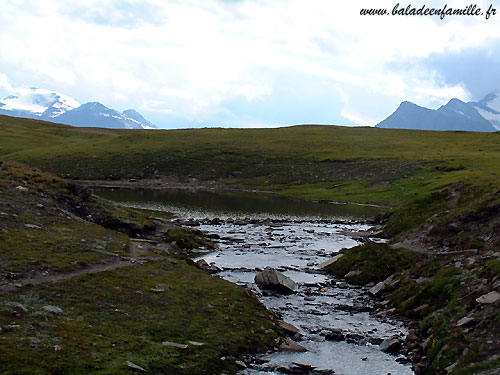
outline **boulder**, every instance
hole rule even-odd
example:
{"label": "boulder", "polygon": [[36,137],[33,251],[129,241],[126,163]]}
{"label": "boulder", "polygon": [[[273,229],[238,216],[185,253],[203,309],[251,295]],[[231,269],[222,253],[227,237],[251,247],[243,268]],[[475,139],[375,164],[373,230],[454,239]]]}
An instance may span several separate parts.
{"label": "boulder", "polygon": [[378,283],[369,290],[369,293],[373,295],[374,296],[378,296],[386,292],[389,286],[393,285],[394,275],[391,275],[383,281],[382,281]]}
{"label": "boulder", "polygon": [[279,323],[280,328],[287,333],[291,335],[295,335],[295,334],[299,333],[299,329],[293,325],[282,320],[280,320]]}
{"label": "boulder", "polygon": [[333,329],[331,329],[325,336],[325,340],[330,341],[343,341],[345,340],[345,336],[342,330],[343,329],[335,328]]}
{"label": "boulder", "polygon": [[476,301],[481,304],[493,304],[499,301],[500,301],[500,293],[496,292],[497,291],[492,291],[492,292],[485,294],[477,298]]}
{"label": "boulder", "polygon": [[384,281],[381,281],[371,288],[369,289],[369,293],[373,295],[373,296],[377,296],[381,294],[385,289],[386,285]]}
{"label": "boulder", "polygon": [[380,350],[381,350],[387,353],[396,353],[401,347],[401,342],[399,339],[391,338],[389,339],[385,339],[380,345]]}
{"label": "boulder", "polygon": [[307,350],[306,348],[301,345],[290,339],[287,339],[280,345],[279,350],[283,351],[296,352],[306,352]]}
{"label": "boulder", "polygon": [[279,293],[286,294],[290,294],[294,293],[297,286],[295,282],[291,279],[280,272],[270,267],[266,267],[264,271],[257,273],[254,279],[255,283],[262,289],[267,289],[275,291]]}
{"label": "boulder", "polygon": [[465,326],[469,325],[474,322],[474,319],[471,317],[464,317],[457,321],[456,326],[459,327]]}
{"label": "boulder", "polygon": [[203,259],[199,259],[201,260],[196,261],[196,263],[198,266],[200,268],[211,274],[216,273],[221,271],[218,267],[213,264],[210,264]]}

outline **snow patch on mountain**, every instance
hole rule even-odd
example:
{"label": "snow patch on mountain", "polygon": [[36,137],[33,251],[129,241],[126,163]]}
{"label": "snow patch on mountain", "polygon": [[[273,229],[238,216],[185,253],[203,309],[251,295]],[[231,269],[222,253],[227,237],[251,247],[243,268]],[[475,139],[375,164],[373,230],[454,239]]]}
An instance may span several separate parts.
{"label": "snow patch on mountain", "polygon": [[121,129],[154,129],[157,127],[147,120],[135,110],[130,109],[121,113],[113,109],[108,108],[97,102],[90,102],[82,105],[76,100],[70,97],[51,90],[35,88],[19,88],[15,93],[0,101],[0,114],[18,117],[25,117],[46,120],[59,123],[76,126],[105,127]]}
{"label": "snow patch on mountain", "polygon": [[478,106],[475,106],[476,110],[478,111],[480,115],[490,122],[497,130],[500,130],[500,113],[493,111],[486,110]]}
{"label": "snow patch on mountain", "polygon": [[51,108],[53,109],[50,116],[53,117],[66,111],[79,107],[81,103],[70,97],[50,90],[35,88],[22,88],[16,90],[16,95],[11,95],[0,101],[2,110],[19,111],[30,112],[35,115],[42,115],[43,113]]}
{"label": "snow patch on mountain", "polygon": [[494,92],[490,94],[484,99],[488,99],[485,101],[485,105],[490,109],[497,112],[500,112],[500,93],[498,92]]}

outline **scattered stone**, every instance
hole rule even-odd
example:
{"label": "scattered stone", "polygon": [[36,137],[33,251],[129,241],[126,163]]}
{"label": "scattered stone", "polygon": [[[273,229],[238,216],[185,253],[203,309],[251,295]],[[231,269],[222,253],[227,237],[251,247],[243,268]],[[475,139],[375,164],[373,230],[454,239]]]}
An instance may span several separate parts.
{"label": "scattered stone", "polygon": [[157,284],[155,288],[151,288],[150,290],[155,293],[162,293],[166,291],[166,289],[171,289],[168,286],[158,285]]}
{"label": "scattered stone", "polygon": [[464,317],[457,321],[456,326],[459,327],[465,326],[468,325],[474,321],[474,319],[470,317]]}
{"label": "scattered stone", "polygon": [[266,267],[264,271],[260,272],[256,275],[254,279],[256,284],[262,289],[269,289],[281,293],[286,294],[290,294],[294,293],[297,286],[295,282],[291,279],[275,269],[270,267]]}
{"label": "scattered stone", "polygon": [[500,293],[496,292],[497,291],[492,291],[492,292],[485,294],[477,298],[476,301],[481,304],[493,304],[499,301],[500,301]]}
{"label": "scattered stone", "polygon": [[323,269],[336,262],[341,258],[345,255],[344,254],[340,254],[335,256],[334,257],[319,264],[318,267],[319,269]]}
{"label": "scattered stone", "polygon": [[25,224],[25,227],[31,229],[43,229],[40,226],[32,224]]}
{"label": "scattered stone", "polygon": [[189,344],[195,346],[204,346],[205,344],[206,343],[194,341],[188,341]]}
{"label": "scattered stone", "polygon": [[43,322],[41,322],[37,324],[41,327],[48,328],[56,328],[59,326],[45,322],[41,321]]}
{"label": "scattered stone", "polygon": [[282,320],[280,320],[279,323],[280,328],[287,332],[289,334],[294,335],[298,333],[299,333],[299,329],[293,325]]}
{"label": "scattered stone", "polygon": [[345,341],[348,343],[353,343],[359,345],[365,344],[367,341],[366,337],[360,334],[352,333],[350,333],[345,335]]}
{"label": "scattered stone", "polygon": [[54,350],[57,351],[61,351],[62,349],[62,347],[58,345],[54,345]]}
{"label": "scattered stone", "polygon": [[305,296],[304,299],[306,301],[315,301],[315,298],[311,296]]}
{"label": "scattered stone", "polygon": [[41,307],[43,308],[41,309],[45,309],[44,310],[52,313],[59,314],[63,313],[63,311],[60,307],[51,305],[46,305]]}
{"label": "scattered stone", "polygon": [[443,369],[445,370],[447,374],[451,373],[453,369],[457,366],[458,362],[456,362]]}
{"label": "scattered stone", "polygon": [[180,349],[187,349],[188,347],[188,345],[184,344],[180,344],[168,341],[161,342],[163,346],[179,348]]}
{"label": "scattered stone", "polygon": [[386,339],[381,343],[379,349],[387,353],[396,353],[401,347],[401,341],[398,339],[390,338],[392,339]]}
{"label": "scattered stone", "polygon": [[245,363],[241,361],[237,360],[234,362],[238,367],[243,369],[247,367]]}
{"label": "scattered stone", "polygon": [[126,361],[126,365],[130,368],[141,372],[147,372],[147,370],[140,366],[130,361]]}
{"label": "scattered stone", "polygon": [[357,276],[362,274],[362,271],[356,270],[352,271],[351,271],[345,275],[346,280],[347,279],[351,277]]}
{"label": "scattered stone", "polygon": [[248,288],[244,288],[242,292],[243,295],[249,298],[250,298],[254,299],[258,301],[258,297],[257,296],[252,290]]}
{"label": "scattered stone", "polygon": [[23,186],[17,186],[16,189],[23,192],[27,192],[28,190],[29,189]]}
{"label": "scattered stone", "polygon": [[414,281],[418,284],[430,281],[433,279],[429,277],[420,277]]}
{"label": "scattered stone", "polygon": [[201,259],[196,262],[197,266],[211,274],[216,273],[221,271],[218,267],[213,264],[210,264],[203,259]]}
{"label": "scattered stone", "polygon": [[429,304],[424,304],[418,307],[413,310],[414,313],[417,313],[426,309],[429,307]]}
{"label": "scattered stone", "polygon": [[30,337],[29,340],[31,344],[37,344],[41,342],[41,339],[37,337]]}
{"label": "scattered stone", "polygon": [[290,339],[287,339],[280,345],[279,350],[283,351],[296,352],[306,352],[307,350],[306,348],[301,345]]}
{"label": "scattered stone", "polygon": [[330,341],[343,341],[345,340],[345,336],[343,333],[342,329],[336,328],[332,328],[325,336],[325,340]]}

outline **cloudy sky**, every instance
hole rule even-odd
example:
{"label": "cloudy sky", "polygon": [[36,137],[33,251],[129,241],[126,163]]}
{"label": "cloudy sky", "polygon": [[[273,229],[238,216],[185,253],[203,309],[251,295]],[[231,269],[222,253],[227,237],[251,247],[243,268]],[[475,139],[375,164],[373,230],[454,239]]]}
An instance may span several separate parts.
{"label": "cloudy sky", "polygon": [[[134,108],[160,127],[224,126],[257,127],[308,123],[348,125],[374,125],[392,113],[403,99],[436,109],[454,96],[464,101],[479,100],[489,92],[500,89],[500,10],[486,21],[485,16],[424,17],[396,16],[360,16],[360,9],[370,7],[392,9],[398,1],[268,0],[151,0],[22,1],[3,1],[0,17],[0,96],[6,96],[23,87],[36,87],[52,89],[81,101],[98,101],[109,107],[120,110]],[[470,5],[470,1],[429,1],[410,4],[416,6],[441,7],[445,5],[460,8]],[[486,10],[491,2],[473,3]]]}

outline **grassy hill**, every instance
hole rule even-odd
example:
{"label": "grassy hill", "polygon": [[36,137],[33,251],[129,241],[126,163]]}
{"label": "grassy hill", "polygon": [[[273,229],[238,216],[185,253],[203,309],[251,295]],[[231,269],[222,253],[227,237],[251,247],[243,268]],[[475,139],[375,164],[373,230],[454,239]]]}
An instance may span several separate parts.
{"label": "grassy hill", "polygon": [[[32,120],[0,116],[0,159],[24,162],[67,178],[113,180],[154,178],[187,182],[214,181],[225,185],[275,190],[284,195],[313,199],[385,204],[396,208],[384,218],[384,232],[390,239],[388,244],[367,244],[345,252],[345,256],[329,270],[338,277],[346,277],[352,269],[359,272],[355,283],[379,282],[391,275],[382,298],[389,300],[398,312],[414,319],[414,357],[419,361],[418,374],[488,374],[499,369],[500,301],[486,302],[485,296],[496,297],[500,289],[500,180],[500,133],[440,132],[308,125],[274,129],[214,129],[146,131],[75,128]],[[16,280],[37,264],[57,272],[67,272],[82,266],[104,264],[130,250],[129,239],[109,224],[118,223],[117,216],[136,222],[140,229],[149,224],[132,213],[112,211],[96,217],[102,220],[84,224],[64,216],[59,218],[57,225],[28,214],[29,210],[13,211],[18,205],[12,197],[23,196],[14,186],[23,186],[20,174],[15,182],[5,182],[6,189],[17,194],[8,195],[2,213],[19,216],[18,226],[0,236],[0,245],[6,244],[0,260],[12,269],[10,277]],[[21,327],[36,327],[44,304],[59,304],[65,312],[71,309],[64,297],[64,289],[77,296],[87,287],[93,290],[102,285],[116,286],[116,280],[127,279],[116,301],[107,295],[113,308],[127,312],[145,299],[129,291],[145,272],[160,268],[157,283],[163,283],[169,272],[198,272],[192,268],[175,267],[175,263],[160,261],[162,267],[151,264],[134,272],[124,267],[107,273],[106,278],[88,277],[67,282],[63,288],[28,286],[1,296],[7,301],[0,313],[0,325],[4,326],[15,317]],[[62,338],[55,327],[45,326],[41,337],[24,328],[21,336],[14,330],[2,355],[8,361],[14,361],[19,336],[35,362],[47,352],[34,350],[48,336],[50,345],[78,340],[88,346],[95,332],[108,332],[110,325],[93,326],[98,318],[89,315],[81,321],[55,322],[54,326],[69,327],[77,331],[89,326],[88,335]],[[116,360],[117,371],[123,368],[126,359],[158,368],[169,368],[187,357],[173,357],[172,362],[147,361],[162,353],[154,332],[144,334],[145,350],[133,357],[129,341]],[[71,262],[70,254],[58,250],[71,238],[60,226],[70,229],[76,241],[84,230],[89,232],[85,243],[70,249],[72,254],[81,258],[81,264]],[[14,246],[6,241],[21,243],[26,236],[26,224],[38,226],[41,234],[26,241],[22,256],[15,258],[7,251]],[[89,304],[78,303],[68,318],[89,313]],[[40,264],[37,241],[49,241],[50,247]],[[97,342],[98,347],[122,340],[126,332],[119,331],[108,341]],[[178,341],[180,333],[165,325],[165,337]],[[192,351],[186,361],[196,369],[198,352]],[[215,347],[208,345],[201,358],[209,362]],[[243,342],[237,341],[229,349],[234,357],[240,352]],[[97,292],[88,297],[93,304],[102,303],[103,297]],[[173,312],[178,320],[186,319],[180,312]],[[197,273],[201,285],[209,280]],[[70,353],[69,360],[79,358],[79,353]],[[150,319],[158,319],[152,305]],[[50,184],[67,184],[56,179]],[[262,336],[262,346],[269,345]],[[188,336],[197,339],[195,331]],[[154,299],[145,300],[154,305]]]}
{"label": "grassy hill", "polygon": [[440,132],[308,125],[274,129],[210,129],[146,131],[76,128],[33,120],[0,116],[0,159],[20,161],[53,172],[63,177],[77,179],[173,178],[183,180],[195,179],[205,181],[216,181],[231,185],[279,190],[282,194],[314,199],[386,204],[396,206],[424,196],[458,181],[469,180],[479,184],[497,180],[500,175],[500,133]]}

